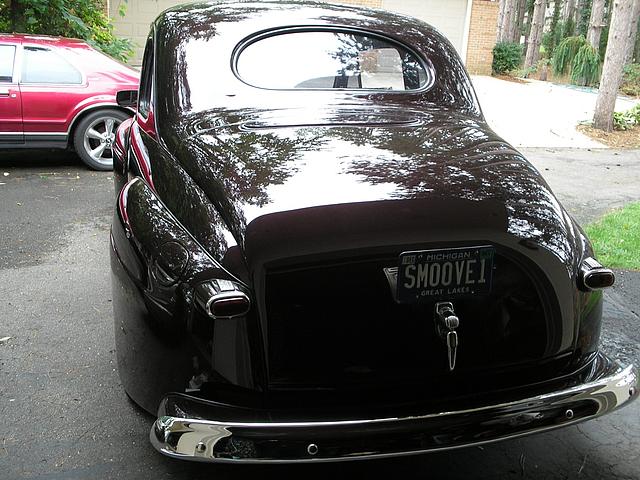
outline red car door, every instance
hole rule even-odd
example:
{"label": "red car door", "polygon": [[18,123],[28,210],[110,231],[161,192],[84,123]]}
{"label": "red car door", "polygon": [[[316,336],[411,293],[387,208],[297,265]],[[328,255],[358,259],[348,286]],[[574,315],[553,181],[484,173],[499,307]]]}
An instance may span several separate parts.
{"label": "red car door", "polygon": [[18,46],[9,44],[0,44],[0,144],[4,145],[13,144],[20,144],[24,142],[22,115],[22,106],[20,89],[16,77],[15,60]]}
{"label": "red car door", "polygon": [[22,101],[24,129],[26,140],[66,140],[66,136],[75,108],[87,97],[87,85],[82,73],[55,49],[42,46],[24,45],[23,52],[20,85]]}

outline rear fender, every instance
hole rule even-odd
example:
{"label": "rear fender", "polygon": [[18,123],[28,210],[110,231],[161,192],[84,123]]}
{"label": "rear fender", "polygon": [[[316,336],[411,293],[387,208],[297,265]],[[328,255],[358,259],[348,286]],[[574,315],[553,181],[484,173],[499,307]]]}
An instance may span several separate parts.
{"label": "rear fender", "polygon": [[255,325],[251,310],[240,318],[227,319],[210,316],[199,292],[213,290],[201,287],[224,284],[231,284],[251,298],[249,289],[212,258],[172,214],[143,179],[137,177],[126,183],[118,195],[111,235],[111,255],[115,333],[120,374],[125,389],[136,402],[150,412],[154,412],[161,398],[172,391],[197,393],[204,382],[231,383],[251,389],[254,384],[252,361],[248,347],[250,325]]}
{"label": "rear fender", "polygon": [[130,118],[121,123],[117,130],[113,150],[113,163],[116,191],[116,193],[121,191],[127,181],[129,157],[130,139],[130,134],[133,118]]}
{"label": "rear fender", "polygon": [[175,317],[178,312],[176,306],[191,304],[190,297],[196,285],[211,279],[221,279],[230,281],[243,290],[248,290],[246,286],[214,260],[184,228],[164,205],[145,181],[137,177],[124,185],[119,194],[115,220],[112,229],[113,250],[124,269],[143,293],[146,301],[161,318]]}

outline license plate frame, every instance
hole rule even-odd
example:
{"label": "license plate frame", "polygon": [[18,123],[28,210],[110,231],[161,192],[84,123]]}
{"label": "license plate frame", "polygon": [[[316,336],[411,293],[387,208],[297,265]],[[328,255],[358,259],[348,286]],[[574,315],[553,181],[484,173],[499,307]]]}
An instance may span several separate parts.
{"label": "license plate frame", "polygon": [[403,252],[398,256],[398,265],[396,291],[397,302],[406,304],[418,303],[469,296],[485,296],[491,294],[493,274],[495,267],[495,247],[487,244],[478,246],[445,248],[409,251]]}

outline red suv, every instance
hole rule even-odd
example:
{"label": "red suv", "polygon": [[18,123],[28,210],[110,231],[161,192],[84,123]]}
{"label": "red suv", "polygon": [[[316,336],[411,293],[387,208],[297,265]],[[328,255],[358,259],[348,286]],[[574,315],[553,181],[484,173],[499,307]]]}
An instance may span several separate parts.
{"label": "red suv", "polygon": [[89,167],[100,170],[112,169],[112,145],[117,126],[134,113],[116,104],[116,93],[120,90],[137,90],[139,81],[138,72],[97,51],[81,40],[54,37],[13,34],[0,34],[0,148],[66,148],[72,146],[81,158]]}

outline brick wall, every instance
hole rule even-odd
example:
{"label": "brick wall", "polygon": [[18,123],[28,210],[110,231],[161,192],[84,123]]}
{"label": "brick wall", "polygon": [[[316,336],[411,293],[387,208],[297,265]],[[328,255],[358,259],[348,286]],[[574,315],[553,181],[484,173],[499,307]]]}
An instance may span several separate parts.
{"label": "brick wall", "polygon": [[497,34],[497,22],[499,2],[487,0],[473,0],[470,22],[468,44],[466,59],[466,66],[469,73],[486,75],[491,74],[492,54],[493,47],[495,46]]}
{"label": "brick wall", "polygon": [[[499,2],[495,0],[474,0],[472,4],[466,60],[466,66],[469,72],[473,74],[491,74],[492,54],[493,47],[495,46],[497,34],[497,21]],[[383,6],[383,0],[338,0],[338,3],[350,4],[357,5],[380,8]]]}

